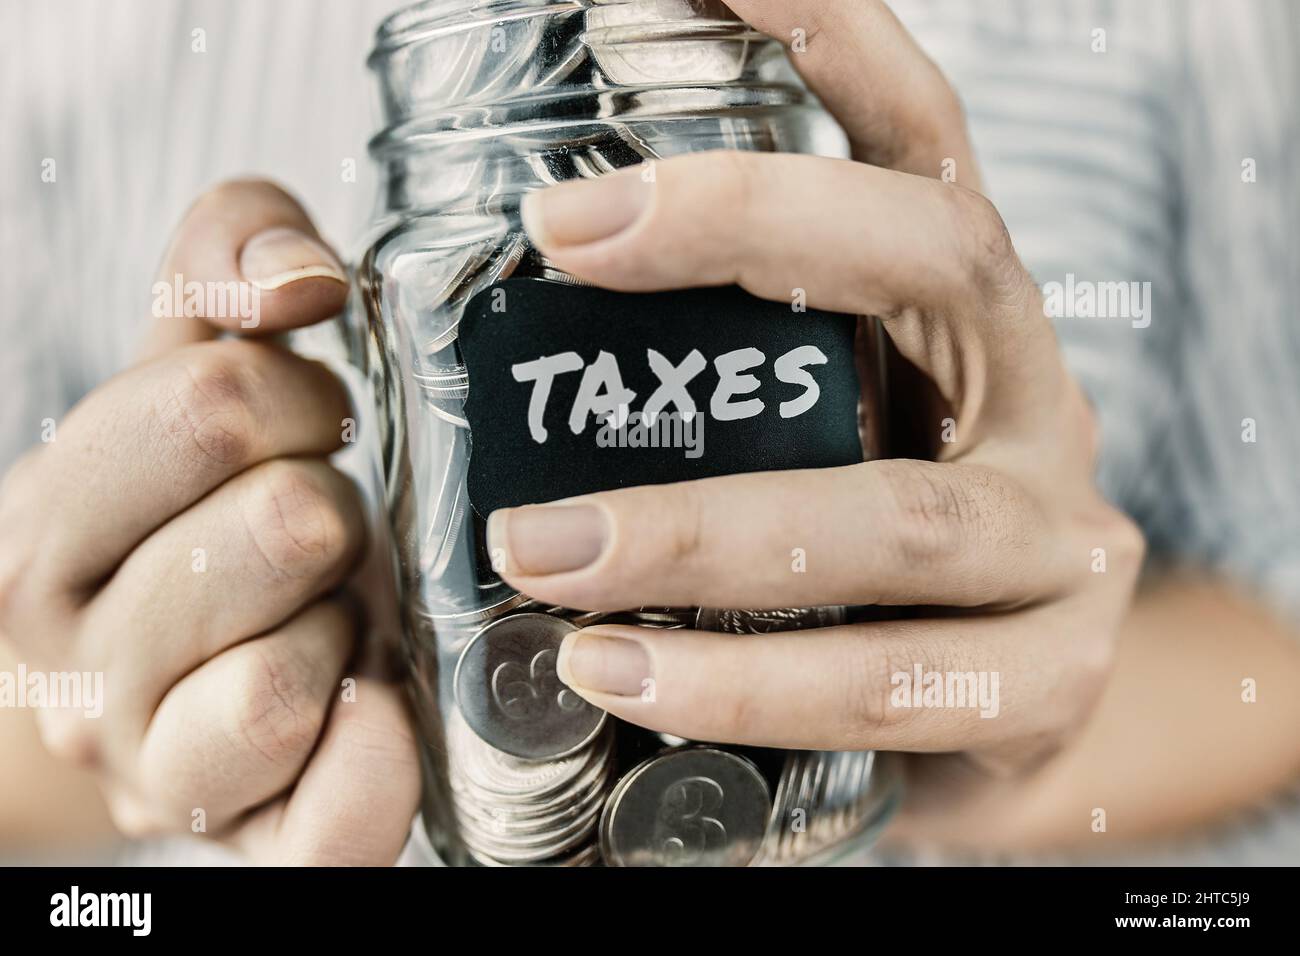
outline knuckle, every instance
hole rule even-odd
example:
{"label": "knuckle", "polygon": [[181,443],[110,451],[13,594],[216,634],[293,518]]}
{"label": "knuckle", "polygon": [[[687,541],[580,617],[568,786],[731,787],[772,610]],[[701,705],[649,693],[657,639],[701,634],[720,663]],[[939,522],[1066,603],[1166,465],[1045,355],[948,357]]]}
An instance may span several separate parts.
{"label": "knuckle", "polygon": [[79,713],[50,709],[37,710],[37,728],[43,746],[54,758],[84,769],[93,769],[98,765],[100,757],[98,736],[95,731],[94,722]]}
{"label": "knuckle", "polygon": [[902,718],[899,709],[891,705],[890,691],[893,674],[898,671],[911,672],[912,660],[904,662],[878,650],[868,634],[861,634],[845,644],[844,685],[845,698],[837,712],[843,715],[844,725],[838,734],[849,743],[850,749],[872,747],[880,744],[882,732],[887,732]]}
{"label": "knuckle", "polygon": [[[683,264],[706,277],[708,282],[722,284],[739,283],[748,288],[756,280],[754,261],[761,258],[750,242],[760,211],[755,204],[758,170],[749,156],[737,150],[716,150],[688,157],[667,166],[659,184],[660,196],[655,202],[666,222],[655,233],[658,237],[650,254]],[[684,245],[679,235],[681,223],[688,219],[691,223],[693,239]],[[725,211],[725,215],[699,216],[702,209]]]}
{"label": "knuckle", "polygon": [[942,475],[938,467],[901,466],[890,483],[897,511],[897,539],[899,548],[905,560],[927,566],[946,562],[960,554],[970,539],[973,527],[984,522],[984,505],[971,485],[956,482]]}
{"label": "knuckle", "polygon": [[[700,182],[710,195],[704,197],[715,209],[726,210],[730,225],[722,218],[714,224],[726,230],[725,238],[728,243],[743,245],[748,237],[752,236],[758,211],[759,170],[752,156],[733,150],[724,150],[711,154],[708,159],[712,166],[712,176],[701,178]],[[753,258],[744,247],[727,260],[740,265]]]}
{"label": "knuckle", "polygon": [[683,713],[683,724],[681,731],[685,734],[702,739],[727,739],[733,737],[743,739],[750,735],[759,718],[763,704],[742,685],[732,687],[728,692],[712,694],[691,700],[689,714]]}
{"label": "knuckle", "polygon": [[1083,545],[1091,557],[1095,557],[1099,549],[1104,554],[1106,574],[1095,574],[1096,567],[1089,567],[1089,578],[1116,585],[1127,594],[1137,580],[1145,560],[1147,548],[1146,538],[1139,526],[1127,515],[1098,496],[1076,519],[1071,539]]}
{"label": "knuckle", "polygon": [[16,542],[6,538],[0,545],[0,624],[14,621],[17,617],[17,609],[20,603],[24,577],[28,562],[27,556],[18,550]]}
{"label": "knuckle", "polygon": [[969,565],[971,558],[991,548],[1029,560],[1037,552],[1035,526],[1042,520],[1034,503],[1022,490],[997,473],[983,468],[942,465],[900,465],[901,472],[891,484],[898,510],[898,544],[902,559],[921,565],[953,567]]}
{"label": "knuckle", "polygon": [[961,96],[945,75],[936,69],[933,78],[932,92],[928,105],[930,114],[937,129],[947,132],[954,130],[961,130],[964,136],[968,128],[966,109]]}
{"label": "knuckle", "polygon": [[675,570],[689,570],[697,561],[702,551],[704,507],[700,492],[693,482],[684,482],[673,486],[672,496],[663,512],[669,519],[666,523],[663,559],[669,567]]}
{"label": "knuckle", "polygon": [[191,212],[211,210],[224,210],[236,205],[253,194],[280,193],[279,188],[269,181],[258,177],[235,177],[221,181],[201,194],[191,208]]}
{"label": "knuckle", "polygon": [[379,719],[373,716],[356,715],[354,708],[342,707],[337,720],[331,726],[331,746],[336,747],[347,756],[348,765],[375,765],[384,767],[386,772],[390,773],[401,768],[414,768],[419,760],[417,739],[399,710],[392,719]]}
{"label": "knuckle", "polygon": [[263,465],[245,518],[252,543],[276,578],[289,580],[319,577],[340,571],[350,552],[349,524],[340,506],[306,465],[282,460]]}
{"label": "knuckle", "polygon": [[[37,557],[39,536],[23,532],[31,526],[32,494],[19,491],[19,473],[29,471],[34,457],[29,454],[16,462],[0,486],[0,527],[4,532],[0,537],[0,626],[17,622],[22,607],[34,604],[33,565]],[[5,636],[0,629],[0,640]]]}
{"label": "knuckle", "polygon": [[108,815],[115,829],[122,835],[130,839],[143,839],[160,835],[166,832],[168,828],[162,824],[153,810],[138,798],[122,793],[116,793],[109,796],[107,800]]}
{"label": "knuckle", "polygon": [[178,368],[160,410],[162,428],[177,449],[191,460],[207,468],[229,468],[248,462],[254,444],[256,417],[253,411],[255,391],[248,372],[231,350],[220,348],[205,348],[194,351]]}
{"label": "knuckle", "polygon": [[272,765],[291,764],[301,759],[314,745],[324,724],[328,701],[315,699],[305,675],[310,665],[290,658],[278,657],[250,644],[250,652],[239,676],[233,728],[234,739],[244,749],[251,749]]}
{"label": "knuckle", "polygon": [[996,207],[986,196],[973,190],[949,183],[945,189],[957,227],[960,259],[964,266],[968,281],[984,292],[1007,294],[1002,290],[1021,290],[1024,286],[1022,271],[1008,228]]}
{"label": "knuckle", "polygon": [[1009,234],[1003,219],[992,201],[982,194],[971,189],[950,183],[950,188],[947,192],[957,218],[964,228],[964,238],[968,243],[967,252],[977,258],[999,256],[1010,248]]}
{"label": "knuckle", "polygon": [[1112,546],[1119,562],[1120,568],[1133,577],[1137,576],[1145,560],[1147,545],[1145,536],[1138,525],[1126,515],[1113,509],[1113,526],[1108,536],[1115,542]]}
{"label": "knuckle", "polygon": [[721,150],[711,154],[709,160],[713,166],[713,186],[722,192],[726,208],[743,211],[749,208],[754,197],[756,170],[751,158],[742,152],[734,150]]}
{"label": "knuckle", "polygon": [[1076,641],[1062,655],[1063,662],[1068,662],[1068,666],[1059,670],[1059,686],[1043,697],[1035,722],[1037,734],[1045,740],[1058,742],[1066,740],[1082,726],[1099,701],[1108,683],[1113,668],[1116,646],[1113,636],[1105,635],[1095,639],[1087,638]]}

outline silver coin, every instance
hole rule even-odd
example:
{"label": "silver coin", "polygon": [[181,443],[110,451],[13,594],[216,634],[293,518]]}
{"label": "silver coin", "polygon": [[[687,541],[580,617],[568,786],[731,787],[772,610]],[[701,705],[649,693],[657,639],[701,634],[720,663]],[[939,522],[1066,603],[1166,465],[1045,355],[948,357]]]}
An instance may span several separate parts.
{"label": "silver coin", "polygon": [[762,634],[843,625],[846,620],[846,609],[840,606],[796,609],[774,609],[758,610],[699,608],[694,624],[697,629],[732,634]]}
{"label": "silver coin", "polygon": [[428,406],[431,412],[439,419],[458,428],[464,429],[468,429],[469,425],[467,418],[452,411],[435,404],[431,403]]}
{"label": "silver coin", "polygon": [[463,610],[453,610],[421,611],[421,616],[433,624],[435,628],[444,628],[453,630],[476,627],[496,619],[513,610],[525,610],[533,600],[504,586],[490,589],[490,597],[478,606]]}
{"label": "silver coin", "polygon": [[639,608],[641,609],[612,612],[576,612],[568,619],[576,626],[580,628],[590,627],[599,624],[621,624],[669,629],[683,628],[694,625],[696,615],[694,610],[655,608]]}
{"label": "silver coin", "polygon": [[468,376],[464,371],[413,372],[412,377],[422,389],[426,396],[435,401],[449,401],[466,398],[468,391]]}
{"label": "silver coin", "polygon": [[539,857],[553,855],[560,849],[573,845],[570,841],[583,839],[594,831],[601,805],[597,801],[549,815],[545,818],[519,820],[511,817],[489,814],[472,808],[468,802],[458,805],[458,818],[467,841],[500,855],[505,853],[520,852]]}
{"label": "silver coin", "polygon": [[553,759],[573,752],[593,740],[603,726],[606,714],[574,693],[560,681],[555,670],[559,647],[564,637],[577,628],[560,618],[540,613],[523,613],[500,618],[486,625],[466,646],[457,664],[454,680],[457,703],[466,722],[482,740],[512,756],[533,760]]}
{"label": "silver coin", "polygon": [[648,615],[630,611],[625,611],[605,615],[598,623],[602,624],[644,627],[659,629],[679,629],[685,627],[687,622],[674,617],[669,617],[665,615]]}
{"label": "silver coin", "polygon": [[445,450],[446,462],[442,473],[435,512],[430,522],[420,557],[420,569],[433,581],[438,581],[444,576],[457,551],[464,525],[467,497],[464,492],[464,476],[468,455],[463,430],[452,431],[451,440]]}
{"label": "silver coin", "polygon": [[471,247],[460,252],[457,262],[438,262],[428,264],[441,266],[445,270],[449,265],[455,270],[445,277],[436,290],[427,282],[415,287],[420,295],[421,314],[429,317],[417,327],[428,337],[421,347],[424,355],[430,357],[437,355],[457,339],[460,315],[456,310],[446,307],[449,301],[483,265],[490,251],[481,245]]}
{"label": "silver coin", "polygon": [[489,855],[476,850],[472,847],[468,847],[470,856],[474,863],[486,867],[538,866],[570,868],[595,866],[600,861],[598,848],[595,844],[584,847],[571,855],[557,858],[548,859],[536,864],[509,862],[504,862],[493,858]]}
{"label": "silver coin", "polygon": [[595,777],[585,773],[576,785],[559,792],[555,796],[536,803],[496,798],[492,795],[467,785],[465,780],[452,780],[452,790],[464,800],[457,799],[458,813],[515,826],[522,832],[538,832],[555,829],[556,825],[581,815],[588,808],[599,809],[609,788],[612,762],[590,768]]}
{"label": "silver coin", "polygon": [[568,619],[578,628],[583,628],[593,626],[602,622],[611,616],[610,612],[581,612]]}
{"label": "silver coin", "polygon": [[[528,240],[521,234],[510,234],[502,239],[499,244],[480,245],[473,248],[454,274],[442,289],[434,295],[424,294],[423,305],[430,318],[421,324],[431,332],[421,347],[426,359],[434,361],[457,341],[465,303],[480,290],[511,275],[528,249]],[[429,369],[417,368],[414,378],[433,398],[463,397],[469,385],[462,367],[435,365]]]}
{"label": "silver coin", "polygon": [[613,866],[746,866],[754,859],[764,840],[772,806],[767,783],[753,763],[743,757],[712,747],[696,746],[663,753],[640,764],[619,782],[606,804],[601,820],[601,843],[606,863]]}
{"label": "silver coin", "polygon": [[561,832],[548,833],[523,839],[513,834],[499,834],[477,828],[463,817],[459,818],[462,840],[481,856],[487,856],[504,863],[537,863],[547,861],[581,846],[590,845],[600,805],[596,803],[587,810],[583,818]]}
{"label": "silver coin", "polygon": [[652,626],[667,627],[680,627],[693,626],[696,616],[695,611],[677,609],[659,608],[643,608],[627,612],[629,616],[639,623]]}
{"label": "silver coin", "polygon": [[563,857],[577,849],[593,846],[599,814],[611,785],[614,767],[610,759],[613,736],[608,722],[595,741],[570,756],[548,761],[526,761],[504,754],[481,739],[466,724],[458,708],[450,708],[446,720],[451,792],[460,838],[473,857],[481,863],[560,865]]}
{"label": "silver coin", "polygon": [[452,709],[447,721],[447,737],[452,769],[456,775],[451,784],[476,794],[494,807],[503,808],[518,807],[520,813],[543,812],[589,789],[611,764],[612,734],[605,732],[590,746],[566,757],[545,761],[522,760],[505,754],[485,743],[467,726],[457,710]]}
{"label": "silver coin", "polygon": [[598,5],[587,10],[587,27],[583,37],[604,76],[604,83],[611,86],[653,86],[687,77],[699,84],[727,83],[740,78],[751,55],[751,47],[761,44],[763,37],[756,32],[733,34],[739,39],[751,39],[756,42],[719,43],[708,39],[695,39],[684,31],[678,22],[684,9],[689,9],[693,28],[698,32],[714,26],[726,29],[735,21],[735,14],[716,0],[696,0],[689,7],[684,3]]}

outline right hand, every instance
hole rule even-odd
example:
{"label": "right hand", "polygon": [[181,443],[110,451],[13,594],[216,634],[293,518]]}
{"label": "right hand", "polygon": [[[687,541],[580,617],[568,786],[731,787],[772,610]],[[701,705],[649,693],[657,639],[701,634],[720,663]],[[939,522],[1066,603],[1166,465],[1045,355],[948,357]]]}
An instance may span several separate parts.
{"label": "right hand", "polygon": [[[22,458],[0,484],[0,633],[14,644],[29,670],[102,672],[104,705],[98,720],[74,710],[38,711],[43,740],[52,752],[97,770],[115,823],[128,835],[193,831],[202,818],[206,833],[232,843],[258,862],[389,864],[405,844],[419,789],[415,746],[399,693],[359,660],[361,625],[352,607],[337,594],[364,550],[363,508],[355,486],[327,462],[352,414],[344,386],[323,367],[269,343],[214,339],[219,330],[268,335],[336,316],[347,298],[346,277],[297,202],[267,182],[239,181],[210,191],[188,211],[164,260],[160,281],[245,282],[260,278],[260,325],[242,330],[240,315],[162,318],[146,361],[101,385],[68,414],[51,440]],[[355,701],[341,700],[344,676],[356,678]]]}

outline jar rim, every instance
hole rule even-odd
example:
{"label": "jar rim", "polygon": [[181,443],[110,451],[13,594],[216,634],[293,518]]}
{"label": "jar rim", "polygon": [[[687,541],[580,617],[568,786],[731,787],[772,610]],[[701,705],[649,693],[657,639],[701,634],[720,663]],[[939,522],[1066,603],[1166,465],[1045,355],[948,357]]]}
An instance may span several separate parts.
{"label": "jar rim", "polygon": [[[413,44],[471,29],[485,24],[572,13],[589,8],[631,6],[644,0],[423,0],[401,8],[382,20],[376,30],[374,45],[366,63],[372,68],[396,51]],[[762,34],[748,26],[720,3],[716,3],[730,25],[755,39],[763,38]],[[634,35],[653,25],[646,23],[615,28],[631,32],[630,39],[647,39]],[[691,5],[712,0],[677,0]],[[668,27],[670,22],[659,22],[660,27]]]}

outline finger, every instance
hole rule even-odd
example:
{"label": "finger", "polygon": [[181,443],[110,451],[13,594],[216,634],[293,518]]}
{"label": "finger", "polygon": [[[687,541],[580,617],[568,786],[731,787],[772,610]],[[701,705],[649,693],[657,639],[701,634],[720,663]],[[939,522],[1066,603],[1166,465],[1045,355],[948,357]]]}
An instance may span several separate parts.
{"label": "finger", "polygon": [[[67,595],[46,593],[32,586],[32,562],[39,549],[39,526],[33,519],[33,509],[31,495],[18,489],[32,486],[30,476],[49,446],[40,446],[22,455],[0,480],[0,642],[8,641],[20,648],[29,666],[58,670],[63,651],[71,642],[78,618],[79,606]],[[34,638],[25,625],[32,621],[40,621],[39,638]]]}
{"label": "finger", "polygon": [[1072,556],[1051,531],[1039,507],[1009,479],[989,469],[916,461],[889,460],[839,468],[747,474],[616,490],[558,503],[497,511],[489,518],[489,547],[510,585],[541,600],[568,607],[609,610],[647,605],[760,608],[851,604],[1005,606],[1046,596],[1064,585],[1072,568],[1088,558],[1086,549]]}
{"label": "finger", "polygon": [[966,132],[962,106],[952,87],[884,2],[877,0],[830,0],[826,2],[767,2],[763,0],[725,0],[738,15],[759,30],[784,44],[794,67],[848,134],[853,156],[863,162],[933,178],[947,170],[969,188],[980,190],[979,178]]}
{"label": "finger", "polygon": [[26,535],[24,581],[38,592],[70,593],[97,583],[146,535],[230,477],[259,462],[282,456],[327,454],[342,445],[343,421],[351,415],[347,390],[324,366],[267,346],[231,341],[193,346],[112,379],[77,406],[60,426],[56,437],[6,489],[1,516],[20,535]]}
{"label": "finger", "polygon": [[348,276],[336,255],[324,244],[307,214],[293,198],[274,184],[258,180],[235,180],[216,187],[197,200],[179,224],[162,263],[154,289],[155,315],[159,320],[145,354],[152,357],[185,343],[214,337],[221,330],[250,335],[269,334],[314,323],[337,314],[346,300]]}
{"label": "finger", "polygon": [[277,630],[227,650],[179,681],[162,700],[140,744],[134,774],[128,772],[142,796],[168,824],[189,826],[196,810],[202,810],[209,831],[215,831],[234,816],[281,793],[297,778],[319,739],[354,645],[357,622],[351,607],[339,601],[321,601],[308,608]]}
{"label": "finger", "polygon": [[317,750],[290,796],[260,811],[232,834],[232,842],[257,863],[281,865],[355,866],[386,866],[394,863],[404,847],[419,800],[420,780],[416,745],[404,699],[398,687],[363,665],[356,678],[355,694],[336,702]]}
{"label": "finger", "polygon": [[788,303],[802,291],[809,306],[845,313],[879,315],[902,354],[930,377],[970,431],[976,410],[1005,430],[1060,420],[1055,414],[1067,384],[1050,324],[1034,285],[1017,258],[1000,217],[988,201],[967,190],[857,163],[810,156],[711,152],[663,161],[649,180],[633,169],[528,194],[522,216],[531,238],[559,268],[595,284],[628,292],[738,284],[759,297]]}
{"label": "finger", "polygon": [[86,609],[81,637],[82,658],[90,669],[103,670],[116,692],[115,733],[135,742],[160,699],[177,678],[247,638],[276,627],[309,602],[339,585],[361,555],[365,534],[361,497],[350,479],[320,460],[278,459],[253,468],[230,481],[163,526],[135,549]]}
{"label": "finger", "polygon": [[[652,730],[692,739],[783,748],[822,750],[885,749],[929,752],[994,747],[1022,736],[1025,726],[1051,726],[1046,694],[1064,683],[1064,666],[1045,653],[1026,655],[1027,632],[1034,626],[1021,616],[985,616],[941,621],[886,622],[779,634],[735,636],[702,632],[602,625],[567,636],[556,661],[560,678],[579,695],[613,715]],[[942,690],[938,706],[919,706],[911,689],[919,672],[924,693],[926,675],[958,675],[962,706],[945,706]]]}

